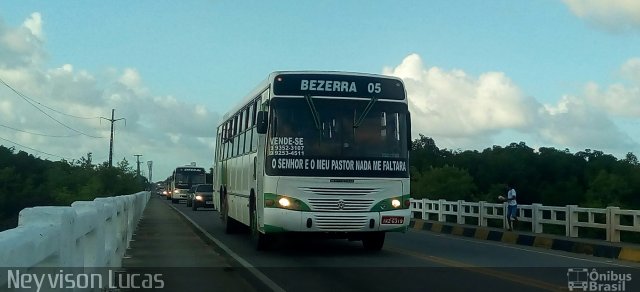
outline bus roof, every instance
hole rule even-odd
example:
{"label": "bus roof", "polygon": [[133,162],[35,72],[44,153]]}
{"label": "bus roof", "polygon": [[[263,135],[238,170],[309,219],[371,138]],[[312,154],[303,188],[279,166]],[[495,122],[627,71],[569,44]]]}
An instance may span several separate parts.
{"label": "bus roof", "polygon": [[175,168],[175,171],[186,171],[184,170],[191,171],[204,171],[204,167],[192,166],[179,166]]}
{"label": "bus roof", "polygon": [[245,95],[240,102],[235,104],[235,106],[224,114],[222,119],[219,124],[221,124],[227,120],[250,101],[254,99],[272,84],[276,76],[284,74],[296,74],[339,75],[345,75],[392,79],[402,82],[400,78],[393,76],[378,74],[356,72],[340,71],[274,71],[269,74],[266,79],[260,82],[249,94]]}

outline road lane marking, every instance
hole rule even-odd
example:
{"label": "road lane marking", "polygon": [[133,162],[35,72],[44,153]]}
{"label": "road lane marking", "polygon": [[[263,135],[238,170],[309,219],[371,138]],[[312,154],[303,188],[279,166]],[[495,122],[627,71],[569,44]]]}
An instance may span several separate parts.
{"label": "road lane marking", "polygon": [[286,291],[247,261],[234,252],[222,242],[214,237],[205,230],[194,221],[181,211],[173,205],[168,205],[178,212],[195,227],[210,240],[213,242],[224,251],[233,258],[251,273],[259,280],[273,291],[282,292]]}
{"label": "road lane marking", "polygon": [[[619,263],[604,261],[600,261],[589,259],[571,256],[561,254],[529,249],[498,242],[478,240],[474,240],[460,237],[443,234],[431,234],[429,235],[440,237],[474,243],[479,244],[494,246],[498,246],[512,249],[534,253],[542,254],[559,257],[589,262],[591,263],[604,264],[621,267],[638,269],[640,266],[627,265]],[[409,232],[413,232],[417,234],[424,234],[424,232],[410,230]]]}
{"label": "road lane marking", "polygon": [[509,281],[528,286],[530,286],[548,291],[559,291],[566,290],[568,287],[556,285],[546,282],[505,272],[498,271],[494,269],[481,267],[465,263],[434,256],[430,255],[425,255],[420,253],[398,248],[386,246],[385,250],[417,258],[428,261],[437,263],[451,267],[459,268],[464,270],[489,276]]}

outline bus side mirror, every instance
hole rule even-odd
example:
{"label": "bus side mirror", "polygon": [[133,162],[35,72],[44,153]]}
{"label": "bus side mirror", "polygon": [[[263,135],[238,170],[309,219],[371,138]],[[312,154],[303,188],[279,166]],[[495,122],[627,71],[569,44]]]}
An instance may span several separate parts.
{"label": "bus side mirror", "polygon": [[257,119],[256,123],[257,131],[258,134],[266,134],[267,130],[267,112],[265,111],[259,111],[257,114]]}

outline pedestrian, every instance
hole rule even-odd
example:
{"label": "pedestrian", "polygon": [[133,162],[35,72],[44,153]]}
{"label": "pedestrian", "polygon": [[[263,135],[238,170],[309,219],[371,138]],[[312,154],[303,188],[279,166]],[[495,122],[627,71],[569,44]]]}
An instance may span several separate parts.
{"label": "pedestrian", "polygon": [[514,222],[517,222],[517,207],[516,192],[514,186],[514,185],[511,181],[508,185],[508,190],[506,199],[505,199],[507,203],[507,219],[508,227],[509,231],[513,230],[514,226]]}

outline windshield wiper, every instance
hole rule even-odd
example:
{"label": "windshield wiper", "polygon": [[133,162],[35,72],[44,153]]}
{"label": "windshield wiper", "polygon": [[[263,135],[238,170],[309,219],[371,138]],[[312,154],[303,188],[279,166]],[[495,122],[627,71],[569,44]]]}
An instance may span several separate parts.
{"label": "windshield wiper", "polygon": [[361,125],[365,118],[371,110],[377,99],[376,97],[372,97],[371,99],[365,108],[363,112],[356,122],[354,122],[353,128],[357,128]]}
{"label": "windshield wiper", "polygon": [[304,95],[305,100],[306,100],[311,112],[317,130],[321,130],[321,123],[319,115],[319,113],[316,108],[313,102],[311,95]]}

